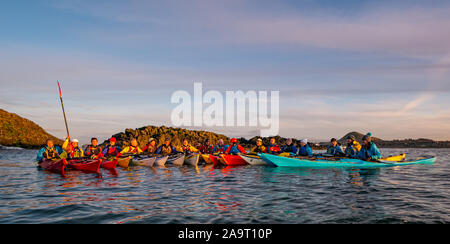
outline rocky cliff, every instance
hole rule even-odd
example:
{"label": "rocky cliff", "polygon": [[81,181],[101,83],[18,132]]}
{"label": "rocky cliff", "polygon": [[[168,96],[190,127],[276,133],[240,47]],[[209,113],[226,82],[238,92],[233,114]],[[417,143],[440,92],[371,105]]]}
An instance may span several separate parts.
{"label": "rocky cliff", "polygon": [[50,138],[54,140],[56,145],[62,145],[63,141],[49,134],[45,130],[35,123],[16,114],[8,112],[0,108],[0,145],[7,146],[11,146],[24,148],[35,149],[45,144],[46,139]]}

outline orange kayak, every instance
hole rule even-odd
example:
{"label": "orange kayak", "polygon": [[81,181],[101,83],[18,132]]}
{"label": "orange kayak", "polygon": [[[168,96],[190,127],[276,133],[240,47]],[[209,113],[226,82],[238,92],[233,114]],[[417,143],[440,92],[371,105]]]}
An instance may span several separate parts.
{"label": "orange kayak", "polygon": [[246,165],[248,164],[241,156],[237,155],[228,155],[222,154],[221,157],[227,166],[228,165],[232,166],[239,165]]}

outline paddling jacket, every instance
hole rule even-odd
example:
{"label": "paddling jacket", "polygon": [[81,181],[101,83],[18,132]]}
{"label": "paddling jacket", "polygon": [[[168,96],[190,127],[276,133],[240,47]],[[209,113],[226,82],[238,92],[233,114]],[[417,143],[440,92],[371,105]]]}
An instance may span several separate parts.
{"label": "paddling jacket", "polygon": [[143,152],[139,147],[139,146],[134,147],[130,145],[131,146],[126,147],[120,152],[121,154],[128,153],[138,154]]}
{"label": "paddling jacket", "polygon": [[295,147],[292,143],[291,145],[287,145],[283,146],[283,149],[282,147],[281,152],[291,152],[295,154],[296,154],[298,150],[297,147]]}
{"label": "paddling jacket", "polygon": [[274,154],[278,154],[281,150],[280,146],[279,146],[276,144],[269,144],[267,151],[267,153]]}
{"label": "paddling jacket", "polygon": [[209,154],[213,153],[214,149],[215,148],[211,145],[207,146],[209,145],[202,145],[200,148],[200,152],[203,154]]}
{"label": "paddling jacket", "polygon": [[149,144],[145,146],[142,150],[142,151],[153,154],[157,151],[158,147],[155,145],[156,146],[152,146]]}
{"label": "paddling jacket", "polygon": [[100,154],[102,152],[102,148],[100,146],[94,147],[91,145],[90,145],[86,147],[85,151],[85,155],[90,156],[94,156]]}
{"label": "paddling jacket", "polygon": [[228,146],[226,145],[219,146],[221,145],[216,145],[214,149],[213,150],[214,153],[225,153],[226,149],[227,151]]}
{"label": "paddling jacket", "polygon": [[336,156],[344,155],[344,153],[341,146],[338,145],[334,146],[330,145],[332,146],[329,146],[327,150],[327,154],[330,154]]}
{"label": "paddling jacket", "polygon": [[189,154],[194,152],[198,152],[199,150],[189,144],[190,145],[186,145],[188,146],[183,145],[180,147],[182,152],[185,154]]}
{"label": "paddling jacket", "polygon": [[51,148],[50,149],[47,145],[39,150],[36,160],[39,162],[40,162],[44,159],[48,159],[50,160],[55,159],[59,159],[60,154],[64,152],[63,151],[59,146],[55,146]]}
{"label": "paddling jacket", "polygon": [[158,147],[157,152],[156,150],[156,154],[168,155],[173,153],[177,153],[178,152],[172,145],[166,146],[164,143],[162,146]]}
{"label": "paddling jacket", "polygon": [[298,155],[303,156],[312,156],[312,150],[310,146],[308,145],[304,145],[306,146],[300,146],[299,150],[298,151]]}
{"label": "paddling jacket", "polygon": [[267,151],[265,146],[261,145],[262,146],[255,146],[251,151],[251,152],[256,153],[266,153],[266,151]]}
{"label": "paddling jacket", "polygon": [[369,160],[370,157],[373,160],[377,160],[381,158],[381,154],[377,146],[372,142],[370,142],[370,145],[368,149],[366,147],[362,147],[360,151],[358,152],[357,157],[363,160]]}
{"label": "paddling jacket", "polygon": [[78,146],[75,149],[72,144],[73,143],[70,143],[68,139],[66,139],[62,146],[62,149],[66,150],[68,154],[67,158],[79,158],[84,157],[84,153],[82,149]]}
{"label": "paddling jacket", "polygon": [[119,146],[115,145],[113,146],[110,145],[106,146],[103,150],[102,154],[106,156],[117,156],[117,154],[119,154],[121,150]]}
{"label": "paddling jacket", "polygon": [[247,153],[243,147],[241,145],[237,144],[238,145],[232,145],[228,146],[228,147],[225,152],[227,154],[236,154],[240,152],[244,154],[246,154]]}
{"label": "paddling jacket", "polygon": [[361,149],[361,145],[356,141],[351,142],[353,143],[347,144],[347,146],[345,152],[346,156],[351,157],[356,157],[358,153]]}

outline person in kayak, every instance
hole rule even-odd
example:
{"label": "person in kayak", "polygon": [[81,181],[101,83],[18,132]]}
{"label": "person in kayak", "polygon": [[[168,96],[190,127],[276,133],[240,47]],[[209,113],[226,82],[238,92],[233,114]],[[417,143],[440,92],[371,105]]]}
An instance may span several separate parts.
{"label": "person in kayak", "polygon": [[343,151],[341,146],[339,144],[336,138],[332,138],[330,142],[331,142],[331,144],[328,148],[326,153],[335,156],[341,156],[345,155]]}
{"label": "person in kayak", "polygon": [[167,155],[173,154],[178,152],[175,147],[171,145],[171,141],[170,138],[166,138],[164,144],[157,148],[156,154]]}
{"label": "person in kayak", "polygon": [[70,137],[69,135],[63,144],[61,148],[67,152],[67,157],[68,159],[83,158],[84,156],[84,151],[78,146],[79,142],[77,139],[73,139],[70,143]]}
{"label": "person in kayak", "polygon": [[120,153],[121,154],[130,153],[135,154],[139,154],[143,152],[138,145],[138,143],[136,139],[134,138],[130,141],[130,145],[124,148]]}
{"label": "person in kayak", "polygon": [[302,139],[300,142],[300,146],[298,151],[298,155],[302,156],[306,156],[311,157],[313,154],[311,147],[308,144],[308,140],[306,139]]}
{"label": "person in kayak", "polygon": [[214,147],[213,152],[213,154],[218,154],[225,153],[226,149],[227,151],[228,145],[225,145],[224,141],[222,140],[224,139],[219,139],[218,144]]}
{"label": "person in kayak", "polygon": [[228,147],[225,152],[225,154],[239,154],[237,153],[247,154],[247,153],[244,148],[240,145],[238,144],[238,140],[236,138],[232,138],[230,141],[231,144]]}
{"label": "person in kayak", "polygon": [[180,151],[182,152],[186,155],[188,155],[195,152],[198,152],[199,150],[190,144],[188,139],[186,137],[183,141],[182,147],[181,145],[179,152]]}
{"label": "person in kayak", "polygon": [[85,155],[90,157],[94,159],[100,158],[103,157],[102,150],[102,149],[98,144],[98,139],[96,138],[92,138],[91,140],[91,144],[86,147],[84,151],[84,153]]}
{"label": "person in kayak", "polygon": [[357,142],[355,137],[354,135],[350,135],[346,138],[347,140],[347,146],[345,150],[345,155],[348,157],[353,158],[357,157],[358,152],[361,150],[361,146],[359,142]]}
{"label": "person in kayak", "polygon": [[270,139],[269,144],[267,148],[267,153],[272,154],[279,154],[281,150],[280,146],[276,144],[276,137],[275,139],[274,137]]}
{"label": "person in kayak", "polygon": [[261,138],[258,138],[256,142],[256,146],[251,150],[251,153],[266,153],[267,151],[266,147],[263,144],[263,142]]}
{"label": "person in kayak", "polygon": [[116,145],[116,139],[117,138],[113,137],[109,139],[110,144],[103,149],[102,154],[106,157],[114,157],[120,155],[121,149],[120,147]]}
{"label": "person in kayak", "polygon": [[214,149],[214,145],[213,147],[210,143],[210,140],[208,139],[206,139],[204,143],[199,149],[202,154],[212,154]]}
{"label": "person in kayak", "polygon": [[141,150],[145,153],[151,154],[155,154],[158,148],[156,144],[156,139],[152,138],[150,138],[148,144]]}
{"label": "person in kayak", "polygon": [[369,133],[362,138],[363,145],[360,151],[358,152],[357,157],[363,160],[369,161],[372,160],[378,160],[381,158],[381,154],[378,148],[375,143],[372,142],[371,133]]}
{"label": "person in kayak", "polygon": [[46,141],[46,145],[42,148],[39,151],[36,159],[39,163],[43,161],[42,160],[46,159],[49,160],[55,160],[60,159],[60,154],[63,153],[63,149],[61,147],[57,146],[54,145],[54,141],[51,139],[47,139]]}
{"label": "person in kayak", "polygon": [[298,149],[297,148],[293,143],[292,139],[290,138],[286,140],[285,147],[284,145],[280,152],[285,153],[290,153],[297,154]]}

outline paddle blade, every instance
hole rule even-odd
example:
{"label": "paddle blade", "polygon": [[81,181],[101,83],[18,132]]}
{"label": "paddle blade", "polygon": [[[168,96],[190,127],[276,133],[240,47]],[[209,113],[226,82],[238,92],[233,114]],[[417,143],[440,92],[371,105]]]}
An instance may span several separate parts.
{"label": "paddle blade", "polygon": [[57,81],[58,85],[60,98],[62,97],[62,95],[59,81]]}

